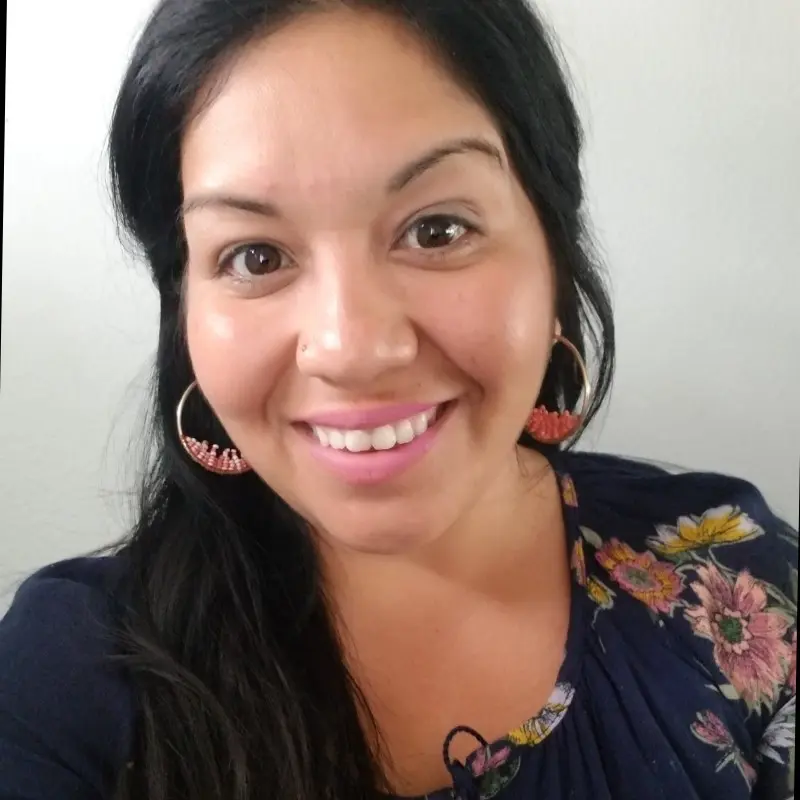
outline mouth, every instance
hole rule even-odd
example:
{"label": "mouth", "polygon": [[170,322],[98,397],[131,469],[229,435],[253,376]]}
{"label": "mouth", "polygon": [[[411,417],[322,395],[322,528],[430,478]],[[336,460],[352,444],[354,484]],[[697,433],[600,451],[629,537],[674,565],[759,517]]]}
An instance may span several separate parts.
{"label": "mouth", "polygon": [[348,429],[302,423],[301,427],[305,430],[306,435],[313,439],[317,445],[329,450],[357,454],[377,453],[401,450],[439,426],[456,401],[448,401],[403,419],[374,428]]}

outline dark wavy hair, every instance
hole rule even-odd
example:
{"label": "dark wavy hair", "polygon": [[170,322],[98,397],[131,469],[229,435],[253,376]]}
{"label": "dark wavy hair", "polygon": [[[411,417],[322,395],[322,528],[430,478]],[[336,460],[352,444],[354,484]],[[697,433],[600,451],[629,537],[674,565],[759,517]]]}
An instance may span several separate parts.
{"label": "dark wavy hair", "polygon": [[[383,773],[379,731],[344,661],[313,544],[302,520],[254,474],[222,479],[189,462],[177,438],[175,407],[193,376],[183,332],[181,289],[187,250],[179,214],[181,205],[180,152],[182,135],[199,102],[224,83],[226,69],[244,46],[281,28],[298,15],[343,6],[381,11],[405,23],[435,51],[456,81],[484,104],[501,132],[516,172],[543,225],[557,276],[557,313],[565,334],[594,365],[595,388],[589,419],[596,413],[609,389],[613,370],[614,332],[610,301],[583,217],[582,134],[563,66],[545,26],[525,0],[162,0],[150,17],[136,45],[117,97],[109,139],[111,186],[121,234],[145,258],[160,296],[160,325],[147,438],[150,454],[143,470],[137,523],[115,550],[125,567],[120,596],[125,598],[116,629],[121,659],[136,693],[138,708],[132,764],[121,774],[116,794],[119,800],[247,800],[270,797],[292,800],[356,800],[392,790]],[[537,402],[574,408],[582,386],[568,352],[556,347]],[[221,426],[200,399],[187,408],[187,427],[228,442]],[[548,450],[522,434],[521,445]]]}

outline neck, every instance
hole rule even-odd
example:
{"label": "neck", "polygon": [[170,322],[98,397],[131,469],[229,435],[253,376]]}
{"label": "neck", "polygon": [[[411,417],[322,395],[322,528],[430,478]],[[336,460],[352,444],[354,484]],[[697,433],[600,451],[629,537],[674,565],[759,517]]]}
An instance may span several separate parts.
{"label": "neck", "polygon": [[563,547],[563,524],[557,482],[548,461],[536,452],[520,449],[512,454],[507,463],[466,512],[433,542],[407,553],[387,555],[323,548],[322,557],[327,592],[343,621],[364,613],[388,622],[410,610],[410,604],[421,614],[427,609],[462,607],[471,601],[509,603],[530,601],[532,569],[547,564],[542,553],[553,553],[552,546]]}

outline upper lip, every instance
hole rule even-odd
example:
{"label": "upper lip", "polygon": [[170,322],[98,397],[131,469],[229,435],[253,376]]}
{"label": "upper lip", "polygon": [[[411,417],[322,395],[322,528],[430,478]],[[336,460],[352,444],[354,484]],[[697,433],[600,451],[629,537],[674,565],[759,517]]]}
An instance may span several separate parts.
{"label": "upper lip", "polygon": [[409,403],[372,407],[333,409],[304,416],[299,420],[313,426],[325,427],[349,430],[368,430],[380,427],[384,425],[393,424],[438,407],[441,403],[415,403]]}

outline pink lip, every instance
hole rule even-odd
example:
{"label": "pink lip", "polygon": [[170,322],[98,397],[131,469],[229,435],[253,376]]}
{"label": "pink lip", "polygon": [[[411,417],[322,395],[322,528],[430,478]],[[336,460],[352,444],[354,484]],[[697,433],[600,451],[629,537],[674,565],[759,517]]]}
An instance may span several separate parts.
{"label": "pink lip", "polygon": [[398,422],[437,407],[437,403],[411,403],[407,404],[370,408],[333,410],[303,417],[301,421],[310,425],[349,430],[370,430],[381,426]]}
{"label": "pink lip", "polygon": [[[451,407],[448,407],[427,431],[408,444],[399,446],[389,451],[371,451],[363,453],[352,453],[323,446],[312,434],[303,437],[311,448],[311,455],[322,465],[336,474],[341,480],[352,485],[367,486],[386,482],[406,471],[416,464],[431,450],[450,415]],[[427,410],[431,406],[423,406],[421,410]]]}

